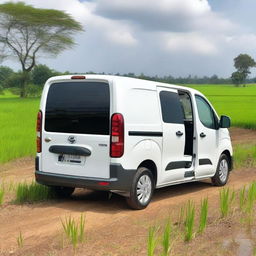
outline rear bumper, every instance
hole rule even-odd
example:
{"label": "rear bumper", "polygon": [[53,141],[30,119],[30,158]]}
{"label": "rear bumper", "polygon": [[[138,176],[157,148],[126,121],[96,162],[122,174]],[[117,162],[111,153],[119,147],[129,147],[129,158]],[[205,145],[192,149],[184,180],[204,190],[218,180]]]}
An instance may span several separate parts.
{"label": "rear bumper", "polygon": [[136,170],[127,170],[123,168],[121,164],[110,164],[110,178],[108,179],[85,177],[69,175],[65,175],[52,173],[44,172],[37,170],[35,172],[35,177],[37,182],[44,185],[51,186],[76,187],[74,188],[85,188],[97,190],[107,190],[105,191],[114,190],[118,190],[128,192],[130,191],[131,186]]}

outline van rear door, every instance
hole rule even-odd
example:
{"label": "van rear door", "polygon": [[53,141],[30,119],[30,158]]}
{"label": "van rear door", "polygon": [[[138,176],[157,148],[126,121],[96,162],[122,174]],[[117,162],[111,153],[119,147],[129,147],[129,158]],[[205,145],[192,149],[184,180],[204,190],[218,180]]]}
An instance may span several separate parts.
{"label": "van rear door", "polygon": [[110,108],[110,92],[109,83],[102,81],[92,81],[94,80],[77,81],[67,80],[69,81],[53,82],[49,87],[43,115],[42,144],[42,171],[59,174],[101,178],[109,178],[109,149],[110,137],[109,132]]}

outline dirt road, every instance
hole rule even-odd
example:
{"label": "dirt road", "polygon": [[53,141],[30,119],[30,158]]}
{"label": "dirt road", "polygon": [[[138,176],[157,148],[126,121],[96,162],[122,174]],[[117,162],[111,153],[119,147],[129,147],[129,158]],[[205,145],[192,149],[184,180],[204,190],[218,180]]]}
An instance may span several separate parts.
{"label": "dirt road", "polygon": [[[146,248],[147,230],[150,225],[158,224],[164,221],[170,214],[174,220],[182,204],[189,199],[193,199],[198,204],[202,197],[208,196],[213,210],[216,208],[219,190],[217,187],[212,187],[209,181],[205,181],[169,187],[157,190],[154,195],[153,200],[149,207],[142,211],[133,211],[128,209],[124,199],[118,195],[114,195],[109,199],[103,193],[86,190],[77,190],[70,200],[56,200],[34,204],[16,205],[11,202],[11,195],[0,209],[0,255],[73,255],[72,247],[67,244],[63,238],[63,230],[61,224],[61,220],[68,216],[79,218],[81,213],[84,213],[86,217],[86,242],[78,247],[76,255],[146,255]],[[0,178],[7,184],[24,180],[33,180],[34,167],[32,158],[1,166]],[[245,170],[235,170],[232,172],[228,186],[238,188],[256,179],[256,169],[247,169]],[[232,137],[234,144],[239,143],[249,143],[256,140],[256,132],[242,129],[231,129]],[[24,247],[18,248],[16,239],[21,231],[24,241]]]}

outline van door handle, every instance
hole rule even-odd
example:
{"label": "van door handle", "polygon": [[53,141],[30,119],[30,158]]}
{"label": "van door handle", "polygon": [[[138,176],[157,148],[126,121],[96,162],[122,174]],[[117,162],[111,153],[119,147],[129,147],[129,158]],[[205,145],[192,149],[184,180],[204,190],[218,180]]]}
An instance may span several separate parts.
{"label": "van door handle", "polygon": [[206,137],[206,134],[202,132],[201,134],[200,132],[200,137],[202,138]]}
{"label": "van door handle", "polygon": [[177,131],[176,134],[178,136],[182,136],[183,134],[183,132],[179,131]]}

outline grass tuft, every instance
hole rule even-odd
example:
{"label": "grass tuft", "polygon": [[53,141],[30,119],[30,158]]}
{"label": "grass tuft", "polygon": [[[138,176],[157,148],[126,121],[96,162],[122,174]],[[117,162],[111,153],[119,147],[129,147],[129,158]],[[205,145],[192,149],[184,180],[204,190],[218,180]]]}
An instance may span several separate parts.
{"label": "grass tuft", "polygon": [[4,187],[0,187],[0,206],[3,204],[5,192]]}
{"label": "grass tuft", "polygon": [[206,198],[201,201],[201,208],[200,215],[199,226],[198,233],[203,233],[203,232],[205,229],[207,224],[208,212],[208,198]]}
{"label": "grass tuft", "polygon": [[231,205],[233,202],[235,198],[235,192],[233,189],[231,192],[229,188],[224,188],[219,191],[220,198],[220,208],[221,218],[227,217],[231,210]]}
{"label": "grass tuft", "polygon": [[155,251],[157,244],[157,236],[156,238],[157,229],[154,225],[153,227],[150,227],[148,233],[148,241],[147,245],[148,243],[147,254],[149,256],[153,256],[155,255]]}
{"label": "grass tuft", "polygon": [[250,144],[239,144],[234,146],[234,167],[237,168],[241,168],[245,167],[248,168],[252,167],[256,167],[256,145]]}
{"label": "grass tuft", "polygon": [[54,197],[54,194],[50,188],[46,186],[41,185],[37,183],[33,182],[30,184],[28,184],[25,182],[18,184],[16,190],[16,197],[15,202],[18,203],[31,203],[39,201],[42,201],[50,199]]}
{"label": "grass tuft", "polygon": [[17,238],[17,243],[19,248],[22,248],[24,244],[24,239],[22,234],[20,230],[18,237]]}
{"label": "grass tuft", "polygon": [[62,226],[67,237],[75,250],[76,248],[78,243],[84,241],[85,233],[85,218],[83,214],[81,214],[79,223],[76,223],[74,218],[73,218],[70,216],[65,218],[65,220],[61,220]]}
{"label": "grass tuft", "polygon": [[191,241],[194,235],[193,230],[194,230],[195,212],[195,206],[194,202],[193,202],[189,200],[186,206],[186,211],[185,209],[186,214],[185,219],[185,241]]}
{"label": "grass tuft", "polygon": [[166,223],[163,235],[162,245],[163,249],[163,254],[162,252],[161,256],[169,256],[171,251],[171,230],[172,232],[171,222],[169,218],[167,222],[168,223]]}

